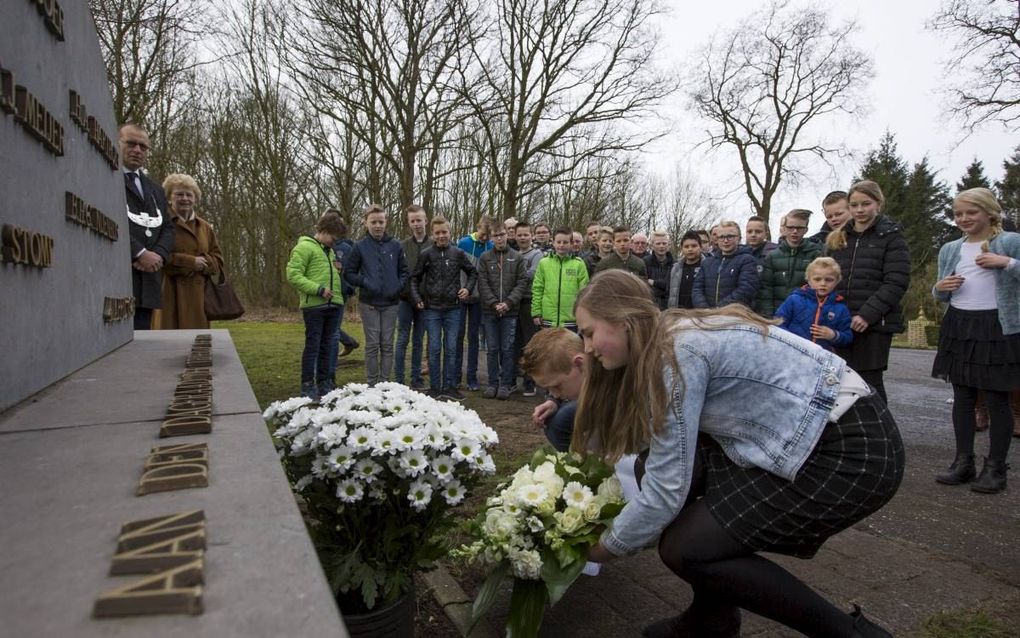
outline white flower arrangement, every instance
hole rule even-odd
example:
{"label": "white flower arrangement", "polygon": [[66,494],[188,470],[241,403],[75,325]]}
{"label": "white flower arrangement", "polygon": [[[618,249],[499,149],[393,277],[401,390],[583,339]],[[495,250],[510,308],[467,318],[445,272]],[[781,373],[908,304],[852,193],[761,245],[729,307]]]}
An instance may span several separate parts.
{"label": "white flower arrangement", "polygon": [[474,541],[455,550],[452,555],[484,565],[490,572],[477,597],[474,608],[475,621],[483,616],[496,598],[495,593],[506,576],[515,579],[506,635],[529,637],[537,635],[547,603],[554,604],[584,569],[588,549],[598,541],[600,533],[622,509],[625,502],[621,484],[614,474],[614,469],[593,456],[585,458],[573,453],[555,453],[548,449],[541,449],[487,500],[485,508],[468,526]]}
{"label": "white flower arrangement", "polygon": [[350,384],[326,394],[318,404],[302,397],[274,403],[264,411],[291,482],[306,504],[310,529],[336,593],[361,593],[364,610],[393,601],[406,589],[415,570],[428,567],[448,550],[446,530],[455,523],[451,508],[463,502],[469,490],[483,476],[496,472],[490,451],[498,442],[497,433],[482,422],[477,413],[453,402],[440,402],[394,382],[373,386]]}

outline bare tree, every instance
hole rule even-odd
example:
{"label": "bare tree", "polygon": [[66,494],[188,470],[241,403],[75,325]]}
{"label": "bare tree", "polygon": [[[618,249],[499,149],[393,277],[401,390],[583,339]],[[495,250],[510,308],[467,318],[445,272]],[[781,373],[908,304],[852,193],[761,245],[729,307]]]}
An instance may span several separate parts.
{"label": "bare tree", "polygon": [[853,21],[830,27],[827,13],[817,8],[791,9],[786,2],[774,2],[724,34],[714,37],[706,46],[692,78],[691,98],[698,113],[712,123],[705,141],[713,148],[732,147],[738,155],[746,194],[757,214],[769,220],[772,199],[783,179],[795,180],[802,175],[799,158],[810,157],[825,161],[827,155],[843,148],[825,141],[820,129],[828,117],[836,113],[855,114],[863,107],[859,100],[872,74],[872,60],[852,44],[857,25]]}
{"label": "bare tree", "polygon": [[928,24],[928,28],[937,33],[946,34],[957,40],[945,70],[949,84],[947,91],[953,99],[948,113],[963,120],[969,131],[984,123],[997,122],[1010,126],[1020,120],[1020,0],[946,0]]}
{"label": "bare tree", "polygon": [[[533,193],[595,157],[640,148],[657,135],[653,132],[611,126],[623,120],[650,117],[655,106],[676,88],[672,80],[655,69],[653,55],[658,39],[652,24],[657,13],[657,4],[651,0],[498,0],[488,36],[471,43],[472,65],[464,80],[464,95],[470,102],[486,141],[487,163],[500,189],[503,218],[514,216],[522,202]],[[536,161],[544,157],[558,158],[557,162],[544,163]]]}

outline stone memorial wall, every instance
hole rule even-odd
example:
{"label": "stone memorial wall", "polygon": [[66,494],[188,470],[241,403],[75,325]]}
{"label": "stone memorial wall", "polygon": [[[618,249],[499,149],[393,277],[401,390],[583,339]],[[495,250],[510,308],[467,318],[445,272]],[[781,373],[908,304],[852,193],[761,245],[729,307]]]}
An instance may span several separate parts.
{"label": "stone memorial wall", "polygon": [[131,340],[133,308],[125,197],[116,142],[116,127],[101,54],[92,18],[85,0],[0,0],[0,265],[0,412]]}

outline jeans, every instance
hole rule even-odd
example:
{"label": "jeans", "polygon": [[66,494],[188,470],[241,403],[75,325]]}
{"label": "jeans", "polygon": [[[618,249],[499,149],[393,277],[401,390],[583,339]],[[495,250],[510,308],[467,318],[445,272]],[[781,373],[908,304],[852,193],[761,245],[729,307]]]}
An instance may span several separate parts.
{"label": "jeans", "polygon": [[342,314],[343,307],[335,305],[322,306],[304,309],[302,313],[305,326],[305,342],[302,356],[301,369],[301,381],[303,385],[327,380],[335,370],[335,356],[331,358],[332,350],[332,340]]}
{"label": "jeans", "polygon": [[328,377],[335,380],[336,369],[340,343],[347,343],[352,338],[342,331],[342,324],[344,312],[344,306],[339,306],[339,315],[336,327],[332,334],[329,359]]}
{"label": "jeans", "polygon": [[419,387],[423,385],[423,381],[421,373],[423,348],[423,338],[425,330],[424,310],[416,309],[411,302],[400,300],[398,307],[398,325],[395,351],[394,380],[400,384],[405,384],[405,363],[407,348],[410,340],[412,346],[410,379],[412,387]]}
{"label": "jeans", "polygon": [[[461,311],[459,307],[445,310],[424,309],[425,323],[429,338],[428,357],[430,372],[430,389],[436,391],[453,388],[457,385],[458,369],[456,365],[457,336],[459,331]],[[441,365],[440,356],[441,352],[443,356]]]}
{"label": "jeans", "polygon": [[456,378],[460,379],[460,371],[463,367],[464,351],[463,341],[466,333],[468,340],[467,354],[468,358],[466,374],[468,386],[478,386],[478,378],[477,374],[479,353],[479,340],[481,317],[481,306],[479,302],[462,304],[456,351],[456,367],[457,373]]}
{"label": "jeans", "polygon": [[548,419],[545,425],[545,434],[548,440],[557,451],[564,452],[569,450],[577,407],[576,401],[567,401],[562,404],[554,415]]}
{"label": "jeans", "polygon": [[502,315],[484,313],[483,319],[487,343],[488,385],[496,389],[500,386],[511,389],[514,385],[515,369],[513,354],[514,338],[516,331],[517,318],[516,313]]}
{"label": "jeans", "polygon": [[371,387],[384,380],[389,380],[391,376],[394,357],[394,335],[397,317],[397,305],[381,306],[374,306],[366,304],[361,304],[361,315],[365,336],[365,362],[367,382]]}
{"label": "jeans", "polygon": [[520,369],[519,363],[524,349],[530,341],[538,329],[534,324],[531,314],[531,298],[527,298],[522,300],[518,309],[516,330],[513,355],[513,359],[515,370],[515,376],[523,376],[523,385],[526,390],[534,387],[534,381],[528,376],[524,375]]}

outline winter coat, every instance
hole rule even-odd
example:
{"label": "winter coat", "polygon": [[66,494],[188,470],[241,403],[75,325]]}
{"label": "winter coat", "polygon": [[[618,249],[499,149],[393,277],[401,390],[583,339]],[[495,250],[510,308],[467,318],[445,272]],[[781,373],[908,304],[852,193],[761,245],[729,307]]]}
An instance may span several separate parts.
{"label": "winter coat", "polygon": [[[464,251],[452,245],[442,248],[433,245],[420,253],[411,281],[411,301],[415,304],[423,302],[426,309],[445,310],[456,308],[461,302],[456,295],[462,287],[475,286],[477,278],[477,270]],[[462,285],[462,274],[466,279],[467,285]]]}
{"label": "winter coat", "polygon": [[599,263],[602,259],[598,252],[590,253],[582,259],[585,262],[590,279],[593,278]]}
{"label": "winter coat", "polygon": [[345,281],[361,289],[359,299],[361,303],[372,306],[394,306],[399,300],[399,296],[409,276],[409,272],[402,246],[397,240],[386,234],[379,241],[369,235],[355,243],[354,247],[343,263],[343,277]]}
{"label": "winter coat", "polygon": [[[493,243],[490,241],[479,241],[477,232],[465,236],[458,241],[457,247],[466,253],[472,264],[477,269],[479,259],[483,253],[493,248]],[[462,283],[469,291],[469,296],[463,303],[473,304],[479,302],[479,298],[477,282],[471,286],[467,286],[465,278],[462,276]]]}
{"label": "winter coat", "polygon": [[[343,264],[347,257],[353,250],[354,243],[350,238],[344,238],[334,243],[332,248],[335,256],[335,260],[339,262],[338,269],[343,275]],[[357,290],[346,281],[342,281],[342,291],[345,301],[349,300]]]}
{"label": "winter coat", "polygon": [[776,310],[793,291],[806,283],[805,271],[809,263],[822,254],[822,245],[806,241],[794,248],[783,239],[778,249],[769,254],[765,259],[757,301],[757,312],[766,317],[772,317]]}
{"label": "winter coat", "polygon": [[695,308],[721,307],[733,303],[743,303],[749,307],[753,306],[758,291],[759,281],[756,262],[750,249],[745,246],[739,246],[734,253],[727,255],[720,254],[704,258],[695,279],[692,297]]}
{"label": "winter coat", "polygon": [[900,333],[905,329],[900,303],[909,285],[911,265],[909,251],[901,225],[884,215],[878,215],[872,225],[862,232],[856,232],[852,221],[845,224],[847,245],[843,248],[827,252],[840,264],[842,279],[837,289],[845,298],[852,315],[859,315],[869,324],[869,329],[879,333]]}
{"label": "winter coat", "polygon": [[[421,242],[417,242],[412,235],[401,242],[407,264],[409,273],[413,273],[420,255],[424,250],[433,245],[432,239],[426,236]],[[411,278],[408,276],[408,280],[403,289],[400,296],[401,300],[407,301],[411,300],[410,292]]]}
{"label": "winter coat", "polygon": [[569,326],[577,326],[573,309],[575,300],[579,292],[588,282],[587,268],[582,260],[573,256],[560,257],[554,254],[543,257],[538,266],[532,285],[532,317],[540,317],[544,325],[556,327]]}
{"label": "winter coat", "polygon": [[541,259],[545,256],[544,252],[533,246],[529,250],[521,253],[521,257],[524,261],[526,266],[526,272],[528,279],[528,283],[521,301],[527,301],[529,308],[532,295],[531,288],[536,270]]}
{"label": "winter coat", "polygon": [[[139,195],[134,184],[133,178],[125,173],[126,200],[128,211],[132,214],[147,213],[152,217],[162,215],[162,225],[149,229],[128,220],[131,256],[132,261],[136,260],[143,249],[155,252],[163,258],[164,265],[168,263],[174,244],[175,225],[162,187],[145,175],[140,176],[144,198]],[[162,301],[162,290],[163,270],[152,272],[144,272],[131,267],[133,296],[138,307],[154,309],[160,308]]]}
{"label": "winter coat", "polygon": [[595,274],[611,269],[622,269],[632,273],[644,279],[647,279],[645,264],[643,260],[633,254],[629,254],[625,261],[616,252],[612,252],[607,256],[599,261],[595,269]]}
{"label": "winter coat", "polygon": [[[287,280],[298,292],[301,309],[330,305],[343,305],[343,296],[340,292],[341,276],[335,265],[335,257],[331,248],[324,246],[313,237],[303,235],[292,250],[286,269]],[[334,294],[328,300],[322,295],[327,288]]]}
{"label": "winter coat", "polygon": [[[806,285],[793,291],[777,310],[774,316],[783,320],[780,327],[806,339],[817,343],[828,350],[832,350],[836,347],[848,347],[853,339],[851,328],[851,316],[842,296],[833,292],[821,299],[813,289]],[[813,338],[809,328],[814,324],[834,329],[836,336],[831,340],[821,340]]]}
{"label": "winter coat", "polygon": [[758,266],[759,275],[763,271],[766,258],[773,252],[779,248],[779,244],[767,241],[754,248],[747,244],[747,248],[750,248]]}
{"label": "winter coat", "polygon": [[[174,216],[175,229],[173,249],[165,266],[162,293],[162,308],[153,315],[153,327],[157,329],[206,329],[210,326],[204,310],[205,285],[206,277],[216,275],[223,269],[223,259],[214,230],[207,221],[197,216],[189,223],[178,216]],[[198,271],[193,268],[197,256],[205,257],[207,264],[205,271]]]}
{"label": "winter coat", "polygon": [[816,242],[824,247],[826,241],[828,236],[833,229],[829,224],[828,221],[825,221],[819,231],[815,234],[807,238],[807,240]]}
{"label": "winter coat", "polygon": [[652,289],[654,298],[660,309],[663,310],[667,308],[667,299],[669,294],[671,273],[674,262],[674,258],[672,253],[667,252],[664,260],[660,262],[653,253],[647,254],[644,260],[647,279],[652,280]]}
{"label": "winter coat", "polygon": [[495,315],[494,305],[501,302],[509,304],[509,310],[504,314],[516,313],[525,292],[531,286],[531,281],[527,274],[527,263],[516,250],[507,248],[502,251],[495,249],[484,253],[479,260],[478,271],[478,286],[482,312]]}
{"label": "winter coat", "polygon": [[688,264],[682,260],[676,261],[671,269],[670,278],[670,286],[667,301],[667,308],[679,308],[690,309],[694,307],[692,296],[694,281],[701,267],[703,260],[699,258],[697,264]]}
{"label": "winter coat", "polygon": [[[1001,232],[988,243],[990,252],[1011,257],[1013,261],[1005,268],[994,270],[996,283],[996,300],[999,321],[1004,335],[1020,333],[1020,234],[1012,232]],[[955,272],[959,261],[961,247],[964,237],[943,245],[938,256],[938,281]],[[933,288],[935,298],[946,303],[950,303],[952,293],[938,291]]]}

